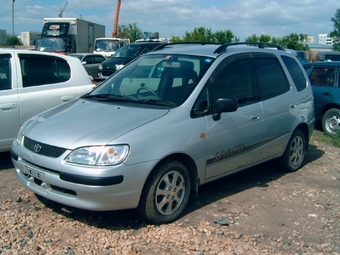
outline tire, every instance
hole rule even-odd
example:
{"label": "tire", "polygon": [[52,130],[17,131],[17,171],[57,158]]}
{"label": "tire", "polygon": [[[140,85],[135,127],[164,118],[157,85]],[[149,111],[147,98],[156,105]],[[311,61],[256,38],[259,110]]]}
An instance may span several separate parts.
{"label": "tire", "polygon": [[177,161],[168,161],[159,166],[148,179],[143,190],[139,205],[137,209],[140,215],[145,219],[155,224],[163,224],[172,222],[179,218],[188,203],[191,191],[191,179],[187,168],[181,163]]}
{"label": "tire", "polygon": [[322,128],[325,134],[332,136],[337,134],[340,130],[340,110],[335,108],[334,108],[327,110],[323,117],[322,122]]}
{"label": "tire", "polygon": [[279,164],[282,169],[288,172],[294,172],[298,170],[302,165],[304,160],[306,148],[306,141],[304,133],[300,130],[299,129],[294,132],[289,141],[286,148],[284,153],[279,160]]}

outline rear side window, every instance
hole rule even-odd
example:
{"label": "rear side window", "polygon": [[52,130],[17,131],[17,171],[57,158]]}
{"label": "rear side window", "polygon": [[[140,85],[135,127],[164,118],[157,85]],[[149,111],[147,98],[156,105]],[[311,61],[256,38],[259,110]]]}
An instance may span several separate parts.
{"label": "rear side window", "polygon": [[311,72],[309,77],[311,82],[312,86],[329,86],[333,87],[335,85],[334,83],[335,81],[336,69],[332,67],[331,68],[325,67],[314,67],[314,68]]}
{"label": "rear side window", "polygon": [[293,80],[297,89],[299,92],[305,89],[307,85],[307,82],[303,73],[303,72],[297,62],[292,58],[286,56],[282,56],[282,60],[283,60]]}
{"label": "rear side window", "polygon": [[71,70],[67,62],[63,59],[57,57],[43,56],[28,54],[20,54],[19,57],[21,66],[23,83],[23,87],[39,86],[42,85],[64,82],[70,79],[71,75]]}
{"label": "rear side window", "polygon": [[257,78],[257,82],[259,91],[259,95],[261,100],[266,100],[272,98],[289,91],[290,87],[287,78],[284,73],[283,69],[282,69],[278,59],[274,58],[255,58],[254,60],[255,70]]}
{"label": "rear side window", "polygon": [[1,54],[0,57],[0,91],[2,90],[6,90],[11,89],[11,67],[10,63],[11,55],[9,54]]}
{"label": "rear side window", "polygon": [[86,56],[83,61],[87,62],[85,63],[88,64],[93,64],[93,60],[92,56]]}
{"label": "rear side window", "polygon": [[100,56],[94,56],[94,63],[100,63],[104,61],[105,60],[106,60],[104,57]]}

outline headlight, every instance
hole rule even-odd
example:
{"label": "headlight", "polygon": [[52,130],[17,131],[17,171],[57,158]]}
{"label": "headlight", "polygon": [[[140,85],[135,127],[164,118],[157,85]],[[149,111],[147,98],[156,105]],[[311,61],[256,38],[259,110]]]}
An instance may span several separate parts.
{"label": "headlight", "polygon": [[73,163],[85,165],[90,165],[105,166],[121,164],[127,157],[129,152],[129,145],[113,145],[111,146],[102,146],[84,147],[76,149],[69,154],[64,160],[69,163]]}
{"label": "headlight", "polygon": [[21,128],[18,133],[17,136],[16,141],[17,145],[21,145],[21,144],[23,140],[24,134],[23,136],[22,129],[23,128]]}
{"label": "headlight", "polygon": [[98,70],[102,70],[103,68],[104,67],[100,64],[98,68],[100,69]]}
{"label": "headlight", "polygon": [[115,67],[116,67],[116,71],[117,71],[123,68],[125,65],[121,64],[116,64]]}

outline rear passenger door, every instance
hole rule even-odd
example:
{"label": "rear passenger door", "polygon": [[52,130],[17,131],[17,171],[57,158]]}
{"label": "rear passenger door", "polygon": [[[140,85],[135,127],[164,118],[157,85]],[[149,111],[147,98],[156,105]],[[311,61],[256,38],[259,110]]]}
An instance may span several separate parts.
{"label": "rear passenger door", "polygon": [[71,68],[66,60],[63,59],[56,56],[49,56],[34,54],[18,54],[20,62],[21,70],[22,87],[18,88],[20,112],[20,126],[28,119],[37,114],[50,108],[71,100],[78,97],[78,86],[76,77],[76,74],[71,75]]}
{"label": "rear passenger door", "polygon": [[[253,53],[253,59],[257,80],[258,94],[263,110],[263,148],[261,153],[260,160],[265,160],[273,157],[283,152],[289,139],[293,129],[295,128],[297,116],[297,106],[300,101],[297,95],[297,91],[292,89],[288,79],[280,61],[274,54],[266,53]],[[296,64],[298,63],[294,60]]]}
{"label": "rear passenger door", "polygon": [[206,179],[210,179],[226,173],[232,171],[244,168],[257,162],[260,155],[263,136],[262,117],[263,115],[261,106],[256,96],[255,77],[250,53],[244,53],[231,56],[225,59],[216,70],[210,79],[209,90],[211,102],[215,102],[219,98],[235,97],[238,101],[239,105],[238,109],[234,112],[221,113],[221,120],[214,121],[211,115],[207,117],[207,164]]}
{"label": "rear passenger door", "polygon": [[8,150],[20,127],[19,114],[19,109],[17,89],[17,78],[13,72],[15,69],[15,62],[13,59],[11,54],[6,53],[4,54],[0,54],[0,151],[4,150]]}

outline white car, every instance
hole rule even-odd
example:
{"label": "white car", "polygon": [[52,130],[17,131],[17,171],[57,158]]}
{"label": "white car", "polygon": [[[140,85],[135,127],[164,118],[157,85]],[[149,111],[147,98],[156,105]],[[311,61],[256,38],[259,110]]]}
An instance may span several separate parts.
{"label": "white car", "polygon": [[20,128],[24,122],[35,115],[48,109],[69,101],[89,92],[93,89],[94,85],[86,71],[79,60],[75,58],[58,54],[25,50],[9,49],[0,49],[0,147],[0,151],[9,151],[13,140],[15,139]]}

